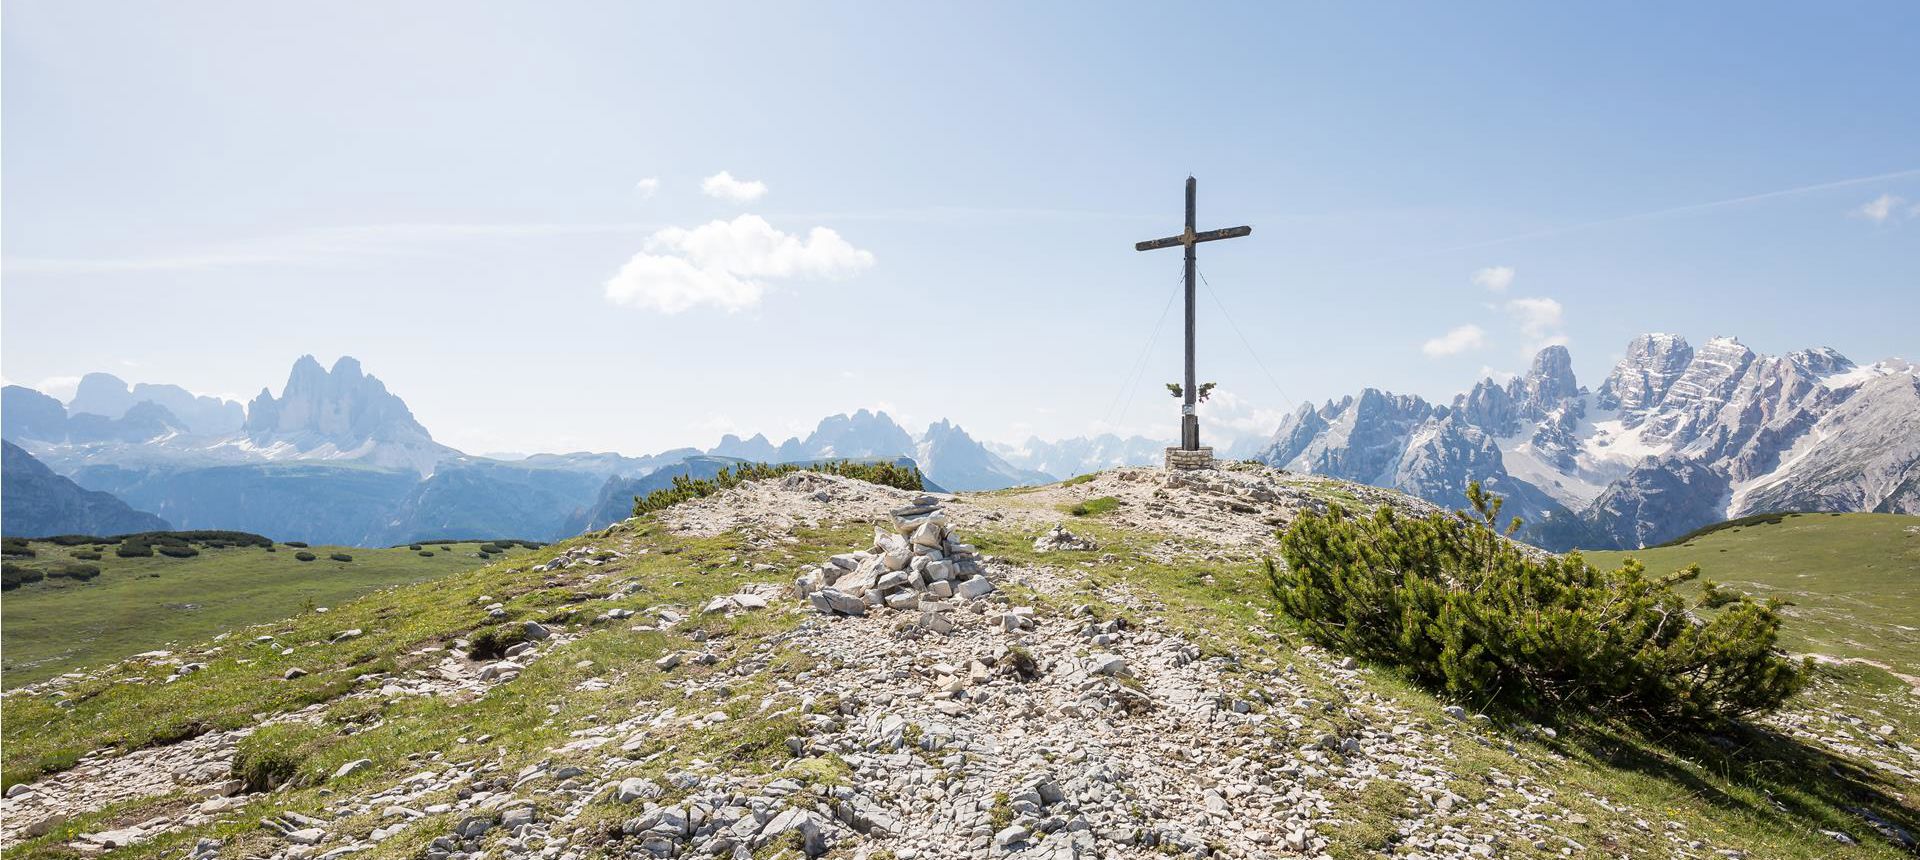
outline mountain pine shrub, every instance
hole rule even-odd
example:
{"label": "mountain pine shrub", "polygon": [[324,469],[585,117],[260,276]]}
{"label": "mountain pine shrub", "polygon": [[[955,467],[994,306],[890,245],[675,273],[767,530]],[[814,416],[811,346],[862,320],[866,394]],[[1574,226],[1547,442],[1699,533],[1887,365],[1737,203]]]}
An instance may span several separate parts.
{"label": "mountain pine shrub", "polygon": [[302,550],[295,553],[295,557],[297,561],[308,562],[316,560],[317,556],[311,552]]}
{"label": "mountain pine shrub", "polygon": [[10,562],[0,563],[0,590],[12,590],[29,583],[43,581],[46,574],[40,569]]}
{"label": "mountain pine shrub", "polygon": [[1335,505],[1326,514],[1302,514],[1281,538],[1285,571],[1267,563],[1274,596],[1313,639],[1337,650],[1406,669],[1416,681],[1471,703],[1498,703],[1536,716],[1580,711],[1633,720],[1702,722],[1773,710],[1802,687],[1808,670],[1776,648],[1780,602],[1759,602],[1703,581],[1699,597],[1689,604],[1676,587],[1700,578],[1697,565],[1663,577],[1650,577],[1635,559],[1610,572],[1594,568],[1576,552],[1559,558],[1520,547],[1495,530],[1501,500],[1472,485],[1467,493],[1475,511],[1410,519],[1382,506],[1372,517],[1358,517]]}
{"label": "mountain pine shrub", "polygon": [[329,559],[338,562],[351,562],[354,558],[349,554],[340,552],[330,553]]}
{"label": "mountain pine shrub", "polygon": [[52,562],[45,568],[45,577],[50,578],[67,578],[82,581],[88,581],[98,577],[101,573],[101,569],[96,565],[74,562]]}
{"label": "mountain pine shrub", "polygon": [[301,768],[325,743],[330,733],[323,728],[310,724],[294,722],[274,724],[261,727],[238,742],[231,768],[232,775],[243,782],[247,792],[268,791],[295,780]]}
{"label": "mountain pine shrub", "polygon": [[508,623],[487,628],[476,632],[469,639],[468,656],[475,660],[490,660],[504,657],[506,650],[526,640],[525,625]]}
{"label": "mountain pine shrub", "polygon": [[136,540],[128,540],[118,545],[115,551],[116,556],[125,558],[144,557],[150,557],[154,554],[152,544]]}
{"label": "mountain pine shrub", "polygon": [[713,479],[697,479],[682,475],[673,477],[671,486],[654,491],[644,497],[635,496],[633,515],[637,516],[667,508],[685,501],[705,497],[749,481],[777,477],[800,471],[811,471],[841,476],[906,490],[919,491],[924,489],[923,475],[916,467],[898,465],[892,462],[833,461],[813,464],[742,464],[734,469],[722,468]]}

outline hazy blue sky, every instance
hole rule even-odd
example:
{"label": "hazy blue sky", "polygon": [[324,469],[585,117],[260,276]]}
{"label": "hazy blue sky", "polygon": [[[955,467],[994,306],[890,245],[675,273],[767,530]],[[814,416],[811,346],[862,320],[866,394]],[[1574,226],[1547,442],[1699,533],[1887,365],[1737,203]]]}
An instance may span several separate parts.
{"label": "hazy blue sky", "polygon": [[1178,251],[1135,253],[1132,242],[1177,232],[1182,178],[1199,176],[1202,228],[1253,224],[1254,236],[1202,247],[1201,265],[1221,303],[1201,291],[1201,378],[1218,381],[1240,427],[1265,429],[1281,409],[1373,386],[1445,398],[1485,372],[1520,370],[1538,343],[1565,341],[1592,386],[1635,333],[1732,334],[1765,353],[1828,344],[1862,361],[1920,351],[1920,5],[1909,3],[1210,5],[1176,16],[1163,4],[141,3],[10,0],[4,12],[4,377],[57,392],[87,370],[238,396],[280,386],[298,354],[358,356],[441,440],[472,451],[610,449],[639,453],[740,431],[794,432],[827,413],[884,404],[916,430],[945,415],[987,439],[1118,429],[1174,434],[1177,409],[1160,385],[1179,377],[1176,305],[1138,376],[1133,372],[1180,275]]}

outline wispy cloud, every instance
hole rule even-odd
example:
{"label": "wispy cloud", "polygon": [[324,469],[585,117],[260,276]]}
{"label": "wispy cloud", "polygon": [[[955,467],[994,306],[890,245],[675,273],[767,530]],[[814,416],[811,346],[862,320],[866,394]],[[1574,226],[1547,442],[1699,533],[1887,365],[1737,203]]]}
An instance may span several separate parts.
{"label": "wispy cloud", "polygon": [[660,181],[655,177],[647,177],[636,181],[634,188],[635,194],[644,200],[652,198],[659,191]]}
{"label": "wispy cloud", "polygon": [[1905,208],[1906,198],[1888,193],[1884,193],[1853,210],[1853,214],[1881,225],[1891,220],[1897,220],[1904,214],[1909,215],[1920,210],[1920,205],[1910,210]]}
{"label": "wispy cloud", "polygon": [[52,376],[44,379],[32,387],[42,393],[62,401],[69,401],[77,392],[77,388],[81,380],[80,376]]}
{"label": "wispy cloud", "polygon": [[718,173],[703,180],[702,190],[707,196],[737,202],[752,202],[764,196],[768,190],[766,183],[756,180],[737,180],[729,171],[723,170]]}
{"label": "wispy cloud", "polygon": [[1555,345],[1565,345],[1570,340],[1564,333],[1564,308],[1557,300],[1541,297],[1513,298],[1503,306],[1521,331],[1530,341],[1524,349],[1524,354],[1529,355],[1545,347]]}
{"label": "wispy cloud", "polygon": [[1451,329],[1441,336],[1424,341],[1421,348],[1423,353],[1431,357],[1439,357],[1455,355],[1482,348],[1485,343],[1485,332],[1479,325],[1465,324]]}
{"label": "wispy cloud", "polygon": [[158,272],[270,266],[322,265],[405,254],[417,246],[482,239],[496,240],[595,235],[633,235],[659,228],[657,223],[398,223],[315,228],[219,245],[188,253],[141,256],[63,257],[6,257],[0,267],[10,274],[74,275]]}
{"label": "wispy cloud", "polygon": [[1515,268],[1508,266],[1492,266],[1479,269],[1472,274],[1472,282],[1494,292],[1505,292],[1513,283],[1516,273]]}
{"label": "wispy cloud", "polygon": [[606,298],[612,303],[674,314],[705,304],[734,312],[760,304],[769,280],[842,278],[872,267],[874,254],[852,246],[831,229],[815,226],[804,239],[775,229],[764,218],[748,214],[729,221],[715,221],[692,229],[668,228],[655,232],[643,246],[604,286]]}
{"label": "wispy cloud", "polygon": [[1502,237],[1425,251],[1420,253],[1446,253],[1483,248],[1540,238],[1548,238],[1605,226],[1701,212],[1743,205],[1772,199],[1816,193],[1861,185],[1920,176],[1920,167],[1892,172],[1782,189],[1610,217],[1543,229]]}
{"label": "wispy cloud", "polygon": [[[1229,390],[1215,389],[1207,402],[1199,405],[1199,414],[1212,433],[1229,440],[1249,436],[1266,437],[1274,432],[1286,415],[1282,410],[1264,407]],[[1148,435],[1166,435],[1164,426],[1161,433]]]}

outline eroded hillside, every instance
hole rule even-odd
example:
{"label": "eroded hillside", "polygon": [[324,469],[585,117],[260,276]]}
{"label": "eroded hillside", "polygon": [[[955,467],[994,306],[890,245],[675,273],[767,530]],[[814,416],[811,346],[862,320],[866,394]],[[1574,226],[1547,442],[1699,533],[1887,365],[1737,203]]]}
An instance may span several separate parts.
{"label": "eroded hillside", "polygon": [[[1434,507],[1390,491],[1248,466],[1201,474],[1125,468],[1050,487],[957,497],[943,504],[954,532],[976,548],[990,592],[925,598],[852,616],[822,613],[792,592],[796,576],[865,548],[915,494],[810,473],[757,482],[452,579],[391,590],[187,647],[12,692],[5,700],[7,856],[540,858],[824,855],[848,858],[1216,856],[1624,857],[1893,857],[1909,851],[1920,784],[1915,699],[1903,684],[1867,668],[1825,668],[1794,709],[1754,726],[1691,739],[1571,722],[1553,728],[1436,699],[1375,668],[1308,646],[1273,609],[1263,564],[1278,530],[1305,508],[1391,504],[1424,514]],[[1061,524],[1076,538],[1039,540]]]}

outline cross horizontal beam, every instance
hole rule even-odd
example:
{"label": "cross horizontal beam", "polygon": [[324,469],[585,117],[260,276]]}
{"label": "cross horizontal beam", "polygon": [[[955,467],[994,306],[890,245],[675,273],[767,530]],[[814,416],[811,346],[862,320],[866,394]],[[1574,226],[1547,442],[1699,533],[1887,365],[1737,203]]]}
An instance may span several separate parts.
{"label": "cross horizontal beam", "polygon": [[1145,241],[1136,243],[1136,251],[1145,251],[1224,239],[1248,236],[1251,232],[1251,226],[1239,226]]}

